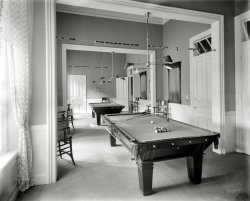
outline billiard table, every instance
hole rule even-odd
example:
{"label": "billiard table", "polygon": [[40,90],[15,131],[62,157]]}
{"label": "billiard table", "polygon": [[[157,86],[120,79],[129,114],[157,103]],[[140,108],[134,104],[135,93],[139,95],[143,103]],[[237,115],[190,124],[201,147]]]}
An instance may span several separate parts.
{"label": "billiard table", "polygon": [[[165,118],[151,114],[143,113],[123,113],[118,114],[107,114],[102,116],[102,120],[106,124],[106,128],[110,133],[110,142],[111,146],[116,146],[116,139],[124,146],[125,146],[132,155],[136,161],[139,178],[139,188],[143,195],[148,195],[152,193],[153,165],[154,162],[162,161],[184,157],[186,158],[189,181],[194,184],[198,184],[201,183],[203,152],[214,142],[214,149],[218,149],[218,139],[221,134],[200,128],[173,120],[167,120]],[[158,127],[158,132],[156,132]]]}
{"label": "billiard table", "polygon": [[97,121],[97,125],[100,125],[100,119],[102,114],[109,114],[120,113],[125,106],[116,103],[106,102],[102,102],[98,103],[89,103],[89,105],[92,110],[92,118],[95,118],[96,115]]}

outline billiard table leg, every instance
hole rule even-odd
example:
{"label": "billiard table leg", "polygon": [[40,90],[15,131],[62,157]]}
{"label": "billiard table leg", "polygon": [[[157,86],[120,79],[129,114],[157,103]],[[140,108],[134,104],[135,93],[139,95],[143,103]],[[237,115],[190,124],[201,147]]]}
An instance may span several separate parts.
{"label": "billiard table leg", "polygon": [[200,184],[201,182],[202,170],[203,154],[198,154],[200,155],[188,156],[187,159],[187,163],[188,175],[189,181],[193,184]]}
{"label": "billiard table leg", "polygon": [[117,146],[116,145],[116,141],[115,137],[113,137],[110,133],[110,143],[111,147]]}
{"label": "billiard table leg", "polygon": [[101,114],[96,114],[97,121],[97,125],[100,125]]}
{"label": "billiard table leg", "polygon": [[92,118],[95,118],[95,113],[92,109]]}
{"label": "billiard table leg", "polygon": [[139,182],[139,187],[141,192],[144,196],[147,195],[152,194],[152,188],[153,170],[153,162],[143,162],[138,160],[137,163],[138,170]]}

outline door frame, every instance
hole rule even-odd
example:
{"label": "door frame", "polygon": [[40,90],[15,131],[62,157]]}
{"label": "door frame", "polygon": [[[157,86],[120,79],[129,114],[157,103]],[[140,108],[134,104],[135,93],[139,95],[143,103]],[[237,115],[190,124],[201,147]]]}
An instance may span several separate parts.
{"label": "door frame", "polygon": [[247,19],[250,19],[250,10],[248,11],[243,13],[239,15],[234,18],[235,36],[235,84],[236,104],[236,151],[239,152],[244,152],[244,154],[246,150],[243,150],[243,148],[241,144],[240,135],[239,136],[240,132],[240,123],[241,119],[237,118],[241,115],[240,112],[239,105],[241,102],[241,97],[240,93],[241,85],[241,59],[242,55],[241,38],[242,35],[241,22]]}
{"label": "door frame", "polygon": [[56,2],[69,5],[78,6],[108,10],[134,14],[135,13],[143,15],[147,12],[151,12],[157,17],[187,21],[211,24],[212,36],[215,42],[216,43],[212,46],[217,50],[212,52],[212,62],[215,67],[216,75],[213,79],[213,86],[216,86],[216,90],[213,98],[212,115],[213,123],[217,131],[221,133],[220,144],[218,151],[218,153],[225,153],[225,108],[224,71],[224,19],[223,15],[177,8],[133,1],[121,0],[118,1],[114,0],[107,0],[103,1],[97,0],[45,0],[45,24],[46,46],[46,93],[47,107],[46,111],[47,117],[47,126],[48,130],[47,134],[48,154],[48,183],[56,182],[57,173],[56,140],[56,120],[57,98],[57,93],[56,86],[57,86],[56,67]]}
{"label": "door frame", "polygon": [[[111,47],[95,46],[79,45],[62,43],[62,82],[63,100],[63,104],[62,106],[58,106],[58,109],[61,109],[66,108],[67,100],[67,51],[70,50],[86,51],[99,52],[111,52],[129,54],[139,54],[146,55],[148,51],[144,50],[135,49],[115,48]],[[149,87],[151,87],[151,91],[154,91],[154,93],[151,93],[151,103],[152,107],[155,106],[156,100],[156,69],[155,65],[151,65],[151,80],[155,80],[151,83],[154,83]],[[152,61],[152,63],[155,63],[155,53],[154,49],[149,51],[150,58]]]}
{"label": "door frame", "polygon": [[[194,99],[193,83],[194,83],[193,73],[194,63],[193,51],[191,51],[189,52],[190,64],[190,103],[192,114],[192,120],[190,121],[194,121],[193,120],[194,115],[197,115],[197,111],[194,107],[193,99]],[[211,36],[211,29],[209,29],[196,35],[192,37],[190,37],[189,42],[189,46],[190,48],[193,47],[193,43],[200,40],[200,39],[204,38],[208,36]],[[215,76],[216,76],[215,73],[216,71],[213,70],[212,61],[211,63],[211,78]],[[213,82],[211,82],[211,88],[212,92],[211,96],[212,104],[213,105],[213,98],[212,100],[213,94],[213,87],[215,87],[213,84]],[[212,59],[212,50],[211,52],[205,53],[200,56],[205,56],[206,54],[210,54],[211,56],[211,61]],[[212,121],[212,128],[214,130],[213,126],[214,126],[213,122],[213,118]],[[213,106],[211,106],[211,118],[212,116],[212,108]],[[213,45],[211,48],[213,49]]]}
{"label": "door frame", "polygon": [[[193,90],[192,86],[193,80],[193,71],[192,73],[193,67],[193,51],[191,51],[189,52],[190,64],[190,106],[193,106]],[[207,36],[211,36],[211,29],[209,29],[194,36],[189,39],[189,46],[190,48],[193,47],[193,43],[198,40]],[[213,69],[212,72],[211,77],[213,77],[214,76]]]}
{"label": "door frame", "polygon": [[[68,75],[70,74],[66,74],[67,80],[66,86],[67,85],[66,89],[68,90],[68,76],[81,76],[85,77],[85,89],[86,93],[85,96],[86,94],[85,99],[86,97],[85,106],[85,113],[82,114],[86,114],[87,112],[87,75],[85,74],[75,74],[77,75],[73,74]],[[67,98],[68,100],[68,92],[66,96]]]}

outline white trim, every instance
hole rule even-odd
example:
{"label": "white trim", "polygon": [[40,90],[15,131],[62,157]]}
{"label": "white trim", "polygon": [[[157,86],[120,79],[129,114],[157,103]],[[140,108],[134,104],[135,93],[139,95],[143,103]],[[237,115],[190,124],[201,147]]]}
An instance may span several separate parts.
{"label": "white trim", "polygon": [[50,153],[49,154],[49,150],[50,143],[46,144],[41,142],[49,142],[49,140],[50,140],[48,135],[46,135],[48,132],[48,125],[46,124],[42,124],[40,125],[30,125],[32,143],[33,149],[33,159],[34,165],[33,163],[34,181],[34,185],[39,185],[52,183],[49,177],[50,173],[48,156]]}
{"label": "white trim", "polygon": [[[146,55],[147,53],[147,51],[146,50],[134,49],[116,48],[112,47],[96,46],[79,45],[71,44],[62,44],[62,49],[67,50],[74,50],[85,51],[102,52],[113,52],[117,53],[132,54],[139,54]],[[150,50],[149,53],[151,54],[156,51]]]}
{"label": "white trim", "polygon": [[238,16],[234,18],[235,37],[235,85],[236,103],[236,151],[242,153],[243,151],[241,146],[240,133],[239,129],[240,127],[240,121],[239,114],[240,116],[239,104],[241,104],[241,99],[240,92],[241,84],[240,80],[241,75],[241,71],[240,67],[241,63],[241,49],[242,51],[241,44],[241,35],[240,18],[242,17]]}
{"label": "white trim", "polygon": [[[63,108],[66,108],[67,96],[67,68],[66,63],[67,65],[67,59],[66,54],[67,56],[67,50],[91,51],[96,52],[111,52],[129,54],[139,54],[146,55],[148,51],[144,50],[135,49],[115,48],[111,47],[95,46],[77,45],[71,44],[62,44],[62,83],[63,89],[62,87],[63,95],[63,105],[57,108],[63,110]],[[153,91],[153,93],[151,93],[151,103],[152,107],[155,106],[156,102],[156,70],[155,65],[151,65],[151,74],[150,72],[152,82],[151,87],[151,91]],[[155,52],[154,50],[150,50],[149,52],[151,63],[155,63]],[[150,110],[153,111],[153,110],[154,109]]]}
{"label": "white trim", "polygon": [[[56,11],[59,12],[72,14],[89,16],[94,17],[112,19],[119,20],[136,22],[145,23],[146,21],[145,16],[142,16],[134,14],[130,14],[130,15],[119,12],[112,12],[104,10],[81,7],[70,7],[66,5],[58,4],[60,5],[57,5]],[[166,23],[169,19],[164,19],[160,18],[150,17],[149,21],[151,24],[155,24],[162,25]]]}
{"label": "white trim", "polygon": [[[241,70],[242,50],[241,43],[242,45],[241,39],[242,35],[241,22],[245,20],[250,18],[250,10],[246,12],[239,15],[234,18],[235,36],[235,84],[236,104],[236,151],[242,153],[246,153],[246,151],[240,139],[241,135],[240,129],[241,121],[241,117],[240,119],[241,114],[241,110],[239,108],[239,104],[241,104],[241,78],[242,71]],[[250,41],[246,41],[245,43],[249,42]]]}
{"label": "white trim", "polygon": [[247,45],[245,44],[250,43],[250,41],[241,42],[242,33],[241,24],[242,26],[242,21],[246,21],[245,20],[250,18],[250,11],[248,11],[236,17],[235,18],[235,72],[236,102],[236,151],[242,153],[250,154],[250,149],[246,148],[249,147],[247,143],[245,145],[241,138],[242,136],[241,125],[242,127],[242,121],[241,117],[242,115],[241,113],[242,109],[240,109],[241,99],[241,79],[242,72],[241,67],[242,63],[242,45]]}
{"label": "white trim", "polygon": [[[212,38],[215,34],[218,38],[218,47],[214,52],[214,57],[217,57],[216,62],[220,67],[218,76],[215,78],[218,80],[217,84],[218,91],[217,96],[218,107],[216,109],[215,115],[217,115],[218,122],[218,129],[220,132],[224,142],[225,112],[224,75],[224,19],[222,15],[215,14],[195,11],[170,7],[162,6],[154,4],[141,3],[127,0],[57,0],[57,3],[100,9],[129,13],[135,13],[143,15],[148,11],[153,13],[153,16],[157,17],[187,21],[197,22],[211,24],[212,34]],[[51,62],[46,62],[46,69],[50,72],[46,74],[48,87],[52,87],[47,92],[47,102],[51,103],[47,110],[47,122],[51,121],[48,132],[49,134],[49,138],[48,142],[50,146],[49,157],[50,164],[49,169],[50,173],[49,177],[51,182],[55,180],[57,171],[56,170],[56,152],[55,148],[56,130],[56,126],[55,122],[56,118],[55,110],[57,106],[55,103],[57,98],[56,85],[56,77],[55,70],[56,72],[55,59],[55,45],[54,41],[55,37],[55,19],[56,21],[55,12],[56,14],[55,5],[55,0],[46,0],[46,14],[45,12],[46,21],[45,25],[46,29],[46,36],[50,38],[50,40],[46,40],[46,53]],[[217,32],[213,33],[213,30],[216,26],[220,28]],[[153,78],[155,78],[156,74],[152,74]],[[222,144],[222,149],[226,146]],[[49,49],[50,45],[53,48]],[[153,88],[156,89],[156,84]]]}
{"label": "white trim", "polygon": [[57,110],[56,112],[57,105],[56,76],[56,50],[55,46],[56,42],[55,40],[56,36],[56,30],[55,32],[56,24],[56,18],[55,16],[56,12],[55,8],[56,4],[55,5],[55,0],[45,0],[45,16],[46,38],[46,99],[47,104],[46,108],[47,120],[47,132],[43,134],[46,135],[47,133],[47,142],[42,142],[48,144],[48,156],[47,154],[48,162],[48,183],[52,183],[56,181],[57,175],[56,140],[57,136],[56,131],[57,124],[56,119]]}
{"label": "white trim", "polygon": [[215,50],[216,51],[212,51],[212,65],[213,75],[212,90],[215,90],[215,93],[213,93],[212,98],[212,105],[213,103],[212,112],[212,120],[213,130],[219,132],[220,132],[220,143],[219,148],[218,150],[214,150],[215,152],[224,154],[226,153],[225,136],[225,93],[224,78],[225,74],[224,67],[224,18],[222,15],[221,18],[217,21],[211,24],[211,37],[213,38],[212,42],[212,46]]}
{"label": "white trim", "polygon": [[171,7],[158,5],[154,4],[137,2],[129,0],[57,0],[56,2],[61,4],[65,4],[67,5],[84,7],[110,11],[119,12],[130,14],[135,14],[144,16],[146,12],[152,12],[151,16],[154,17],[169,19],[173,19],[185,21],[189,21],[193,22],[210,24],[218,20],[221,15],[204,12],[196,11],[185,9]]}
{"label": "white trim", "polygon": [[211,36],[211,29],[207,30],[196,35],[190,38],[190,39],[194,44],[197,40],[198,41],[205,38],[209,36]]}

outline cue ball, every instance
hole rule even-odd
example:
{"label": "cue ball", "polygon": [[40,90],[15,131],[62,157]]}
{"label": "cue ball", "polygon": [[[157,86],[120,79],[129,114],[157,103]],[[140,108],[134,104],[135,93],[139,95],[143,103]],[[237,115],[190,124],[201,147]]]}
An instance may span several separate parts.
{"label": "cue ball", "polygon": [[153,121],[149,122],[152,124],[155,122]]}

